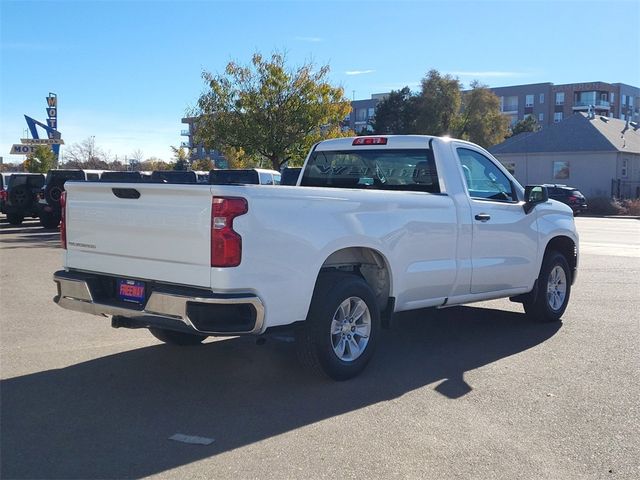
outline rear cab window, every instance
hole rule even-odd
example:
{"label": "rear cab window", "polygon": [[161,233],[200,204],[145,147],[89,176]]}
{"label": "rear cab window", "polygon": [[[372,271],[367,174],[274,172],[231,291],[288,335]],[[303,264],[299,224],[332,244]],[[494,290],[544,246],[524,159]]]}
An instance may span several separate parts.
{"label": "rear cab window", "polygon": [[408,191],[413,191],[431,193],[440,193],[440,188],[433,153],[430,149],[369,149],[365,150],[314,151],[308,161],[301,182],[301,186]]}

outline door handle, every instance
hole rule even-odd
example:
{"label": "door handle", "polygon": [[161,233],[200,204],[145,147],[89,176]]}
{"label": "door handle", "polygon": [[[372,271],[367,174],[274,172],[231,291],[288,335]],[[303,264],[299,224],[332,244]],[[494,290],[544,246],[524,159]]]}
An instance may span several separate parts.
{"label": "door handle", "polygon": [[483,222],[490,220],[491,216],[488,214],[476,214],[475,217],[476,220]]}

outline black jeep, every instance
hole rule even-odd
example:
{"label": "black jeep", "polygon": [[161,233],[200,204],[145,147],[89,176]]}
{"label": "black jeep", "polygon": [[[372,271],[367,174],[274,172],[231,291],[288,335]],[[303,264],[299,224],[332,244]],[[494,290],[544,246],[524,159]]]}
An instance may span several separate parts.
{"label": "black jeep", "polygon": [[84,170],[50,170],[47,174],[45,183],[39,194],[38,211],[41,225],[46,228],[57,228],[61,220],[61,205],[60,201],[65,188],[64,189],[65,182],[69,180],[78,181],[86,181],[86,176]]}
{"label": "black jeep", "polygon": [[44,184],[45,178],[43,174],[35,173],[13,173],[9,179],[5,194],[6,199],[2,207],[3,212],[7,215],[8,222],[13,225],[20,225],[23,221],[25,217],[38,217],[37,202],[38,193]]}

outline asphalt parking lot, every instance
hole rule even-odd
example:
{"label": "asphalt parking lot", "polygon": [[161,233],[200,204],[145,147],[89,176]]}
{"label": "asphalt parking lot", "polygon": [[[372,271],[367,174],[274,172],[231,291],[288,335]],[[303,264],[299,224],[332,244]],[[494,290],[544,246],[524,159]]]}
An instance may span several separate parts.
{"label": "asphalt parking lot", "polygon": [[[578,279],[562,323],[541,326],[525,319],[520,305],[501,300],[436,311],[423,311],[402,315],[393,330],[385,331],[375,358],[363,375],[349,382],[336,383],[310,376],[298,366],[292,343],[274,339],[259,347],[252,338],[211,339],[200,348],[172,347],[161,344],[143,330],[112,330],[109,320],[59,309],[51,300],[56,292],[50,275],[62,264],[57,234],[30,221],[18,228],[0,223],[0,453],[2,478],[240,478],[593,479],[640,479],[640,223],[637,219],[576,218],[582,246]],[[175,433],[213,438],[211,445],[191,445],[168,440]]]}

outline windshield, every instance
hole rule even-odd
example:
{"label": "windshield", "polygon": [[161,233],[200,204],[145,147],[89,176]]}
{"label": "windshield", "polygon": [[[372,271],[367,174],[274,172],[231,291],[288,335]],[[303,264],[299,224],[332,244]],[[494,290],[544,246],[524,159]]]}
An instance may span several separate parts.
{"label": "windshield", "polygon": [[343,188],[420,191],[432,193],[440,193],[435,164],[431,150],[427,149],[404,149],[400,150],[384,149],[377,150],[367,149],[368,150],[328,151],[314,152],[306,165],[301,183],[302,186],[319,186]]}

